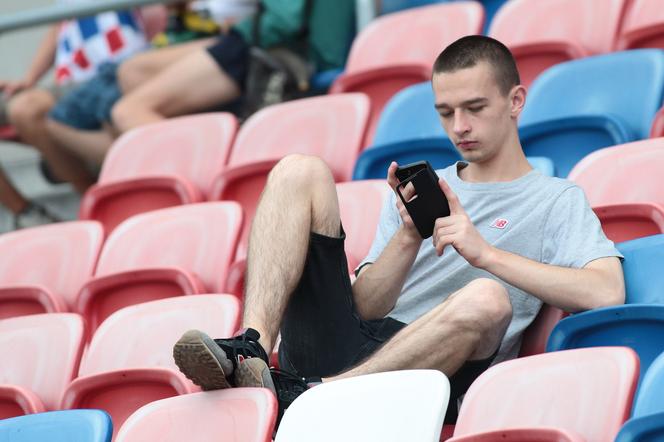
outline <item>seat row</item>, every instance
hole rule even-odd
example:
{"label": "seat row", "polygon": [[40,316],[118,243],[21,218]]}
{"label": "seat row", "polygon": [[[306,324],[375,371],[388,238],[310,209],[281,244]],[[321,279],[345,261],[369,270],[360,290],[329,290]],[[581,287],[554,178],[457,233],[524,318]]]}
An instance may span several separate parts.
{"label": "seat row", "polygon": [[[213,336],[229,336],[238,328],[240,315],[240,301],[234,295],[214,294],[198,294],[189,296],[178,296],[125,306],[113,312],[95,329],[86,332],[82,316],[72,313],[35,314],[0,320],[0,352],[13,357],[4,359],[0,367],[0,418],[49,410],[75,408],[100,408],[109,412],[117,426],[141,405],[158,399],[197,391],[196,387],[181,375],[171,359],[172,345],[185,330],[198,328]],[[661,290],[663,278],[659,265],[664,259],[664,235],[657,235],[619,244],[619,249],[625,257],[623,265],[627,291],[626,305],[591,311],[571,316],[557,323],[562,315],[551,307],[546,307],[533,325],[525,332],[521,357],[541,353],[546,345],[548,351],[591,346],[622,345],[631,347],[640,356],[642,373],[646,372],[654,359],[664,351],[664,344],[660,338],[664,332],[664,294]],[[91,337],[87,350],[82,354],[87,336]]]}
{"label": "seat row", "polygon": [[[664,353],[659,357],[642,380],[648,387],[634,399],[640,362],[634,350],[624,347],[600,347],[560,351],[500,363],[483,373],[471,386],[463,401],[451,442],[533,441],[570,442],[593,441],[640,442],[659,440],[664,434],[664,402],[660,396],[664,384]],[[233,389],[189,394],[151,402],[138,409],[122,423],[112,422],[108,414],[100,410],[73,410],[34,414],[0,421],[0,438],[18,442],[53,441],[110,442],[113,429],[120,427],[115,440],[119,442],[135,442],[148,440],[209,442],[221,439],[236,442],[270,442],[276,415],[276,399],[268,390],[256,388]],[[358,440],[373,442],[395,441],[438,442],[449,397],[449,382],[442,373],[431,370],[407,370],[361,376],[316,386],[298,397],[286,412],[276,435],[275,442]]]}

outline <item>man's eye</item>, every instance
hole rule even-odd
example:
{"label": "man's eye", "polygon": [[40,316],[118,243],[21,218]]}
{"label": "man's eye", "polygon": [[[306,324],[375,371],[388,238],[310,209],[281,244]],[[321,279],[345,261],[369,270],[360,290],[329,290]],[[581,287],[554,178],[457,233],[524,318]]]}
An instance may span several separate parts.
{"label": "man's eye", "polygon": [[444,112],[440,113],[440,115],[442,118],[449,118],[454,114],[451,112]]}
{"label": "man's eye", "polygon": [[483,106],[475,106],[477,107],[472,107],[468,108],[471,112],[476,113],[480,111],[485,107]]}

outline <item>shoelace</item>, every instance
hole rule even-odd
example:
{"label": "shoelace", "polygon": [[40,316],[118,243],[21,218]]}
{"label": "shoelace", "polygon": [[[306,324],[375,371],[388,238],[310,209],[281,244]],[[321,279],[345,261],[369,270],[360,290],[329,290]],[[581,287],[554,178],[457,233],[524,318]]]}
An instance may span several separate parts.
{"label": "shoelace", "polygon": [[248,329],[240,335],[230,339],[216,339],[215,342],[224,349],[229,357],[229,349],[232,356],[231,360],[236,368],[240,356],[244,358],[253,357],[257,355],[269,365],[269,359],[265,351],[258,341],[260,337],[259,333],[252,329]]}

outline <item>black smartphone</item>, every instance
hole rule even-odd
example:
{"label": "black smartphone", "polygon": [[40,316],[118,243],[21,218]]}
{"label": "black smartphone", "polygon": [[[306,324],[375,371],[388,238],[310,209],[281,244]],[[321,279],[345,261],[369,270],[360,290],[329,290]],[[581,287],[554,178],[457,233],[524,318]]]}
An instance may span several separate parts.
{"label": "black smartphone", "polygon": [[[412,219],[421,237],[425,239],[432,236],[436,219],[451,215],[448,202],[438,183],[438,176],[427,160],[398,167],[395,174],[399,182],[396,189],[399,196]],[[407,198],[403,195],[403,190],[410,182],[413,186],[414,194]]]}

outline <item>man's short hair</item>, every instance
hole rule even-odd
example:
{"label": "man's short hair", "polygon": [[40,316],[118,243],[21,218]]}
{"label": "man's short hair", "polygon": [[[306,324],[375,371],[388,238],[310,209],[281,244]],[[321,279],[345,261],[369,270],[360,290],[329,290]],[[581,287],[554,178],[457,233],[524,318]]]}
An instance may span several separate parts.
{"label": "man's short hair", "polygon": [[480,35],[471,35],[460,38],[445,48],[438,56],[434,64],[433,70],[434,74],[450,72],[472,67],[483,61],[487,62],[493,69],[497,84],[502,94],[506,96],[513,87],[520,84],[520,78],[513,55],[507,47],[496,39]]}

